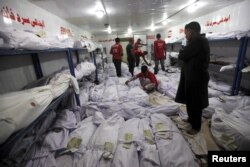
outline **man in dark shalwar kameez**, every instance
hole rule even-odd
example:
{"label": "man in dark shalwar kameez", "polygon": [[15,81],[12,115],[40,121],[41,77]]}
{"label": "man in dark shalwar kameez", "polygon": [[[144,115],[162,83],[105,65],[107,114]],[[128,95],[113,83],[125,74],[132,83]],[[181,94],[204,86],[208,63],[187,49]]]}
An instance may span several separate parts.
{"label": "man in dark shalwar kameez", "polygon": [[183,62],[181,72],[180,80],[176,96],[175,101],[181,103],[186,104],[186,107],[188,116],[188,120],[187,120],[190,124],[192,128],[187,130],[187,134],[193,135],[199,132],[201,128],[202,110],[208,106],[208,84],[209,78],[208,67],[210,59],[210,49],[208,41],[204,36],[201,36],[200,32],[201,28],[199,22],[191,22],[185,26],[185,33],[187,41],[187,45],[179,51],[178,59]]}

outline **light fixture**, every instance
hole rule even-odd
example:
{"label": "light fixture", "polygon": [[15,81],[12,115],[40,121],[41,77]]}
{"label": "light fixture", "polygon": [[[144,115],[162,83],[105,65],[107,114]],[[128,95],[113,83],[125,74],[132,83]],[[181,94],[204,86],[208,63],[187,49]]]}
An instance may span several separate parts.
{"label": "light fixture", "polygon": [[96,13],[95,13],[97,17],[97,18],[101,19],[104,15],[104,11],[102,10],[96,10]]}
{"label": "light fixture", "polygon": [[150,30],[153,31],[155,30],[155,28],[154,24],[151,24]]}
{"label": "light fixture", "polygon": [[128,29],[128,34],[132,34],[132,28],[130,26]]}
{"label": "light fixture", "polygon": [[199,8],[200,8],[206,4],[207,3],[201,2],[197,2],[193,4],[187,8],[187,12],[192,13],[193,13]]}
{"label": "light fixture", "polygon": [[107,29],[107,31],[110,35],[112,32],[112,28],[111,30],[110,24]]}
{"label": "light fixture", "polygon": [[164,25],[166,25],[168,22],[168,20],[165,20],[161,23]]}

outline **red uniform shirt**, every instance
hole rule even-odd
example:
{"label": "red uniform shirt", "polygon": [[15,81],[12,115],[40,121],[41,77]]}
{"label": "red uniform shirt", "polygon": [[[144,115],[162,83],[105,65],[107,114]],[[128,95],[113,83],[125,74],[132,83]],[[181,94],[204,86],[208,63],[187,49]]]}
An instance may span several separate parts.
{"label": "red uniform shirt", "polygon": [[137,56],[142,57],[140,56],[144,57],[145,56],[143,52],[140,50],[139,49],[136,53]]}
{"label": "red uniform shirt", "polygon": [[165,58],[166,46],[166,45],[165,41],[161,40],[161,39],[154,41],[154,52],[155,56],[157,59],[161,59]]}
{"label": "red uniform shirt", "polygon": [[142,56],[143,53],[142,52],[139,48],[139,43],[137,42],[135,42],[133,50],[135,55],[136,56],[140,56],[138,57]]}
{"label": "red uniform shirt", "polygon": [[157,89],[158,83],[158,82],[155,76],[152,72],[148,71],[147,70],[147,74],[145,77],[144,73],[140,73],[136,75],[136,77],[141,78],[139,77],[147,78],[152,82],[150,83],[154,83],[156,86]]}
{"label": "red uniform shirt", "polygon": [[116,60],[122,60],[123,52],[122,46],[120,44],[116,44],[112,46],[110,51],[111,52],[109,53],[113,55],[113,59]]}

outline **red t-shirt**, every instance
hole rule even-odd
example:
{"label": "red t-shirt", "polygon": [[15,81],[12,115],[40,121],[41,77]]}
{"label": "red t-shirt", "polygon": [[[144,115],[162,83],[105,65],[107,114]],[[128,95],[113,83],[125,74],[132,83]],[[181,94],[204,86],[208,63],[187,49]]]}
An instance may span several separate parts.
{"label": "red t-shirt", "polygon": [[141,50],[137,50],[137,52],[135,54],[140,57],[142,56],[143,58],[145,56],[143,52]]}
{"label": "red t-shirt", "polygon": [[152,72],[148,71],[147,74],[147,76],[146,76],[142,73],[137,74],[136,77],[141,78],[141,77],[146,78],[147,78],[152,82],[150,83],[154,83],[156,86],[157,89],[158,83],[158,82],[155,76]]}
{"label": "red t-shirt", "polygon": [[122,60],[123,52],[122,46],[119,44],[115,44],[111,47],[110,54],[114,55],[113,56],[113,59],[118,60]]}
{"label": "red t-shirt", "polygon": [[139,56],[139,57],[143,55],[144,56],[142,52],[139,48],[139,43],[137,42],[135,42],[134,47],[133,49],[134,53],[135,56]]}
{"label": "red t-shirt", "polygon": [[159,40],[154,41],[154,50],[155,56],[157,59],[161,59],[165,58],[166,46],[166,45],[165,41],[161,40],[162,39],[157,39]]}
{"label": "red t-shirt", "polygon": [[133,47],[134,51],[138,51],[139,49],[139,44],[140,43],[136,42],[135,41],[134,48]]}

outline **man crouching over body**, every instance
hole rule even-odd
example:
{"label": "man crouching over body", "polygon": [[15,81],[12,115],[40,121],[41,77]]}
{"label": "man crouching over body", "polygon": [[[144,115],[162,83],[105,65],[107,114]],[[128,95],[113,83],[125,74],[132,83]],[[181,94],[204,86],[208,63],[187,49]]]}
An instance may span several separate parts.
{"label": "man crouching over body", "polygon": [[148,93],[153,91],[156,90],[157,90],[158,82],[155,76],[152,72],[148,70],[147,65],[146,67],[145,65],[141,67],[141,73],[138,74],[133,77],[125,82],[126,85],[128,85],[128,83],[139,78],[141,86],[142,86],[143,90],[144,90]]}

